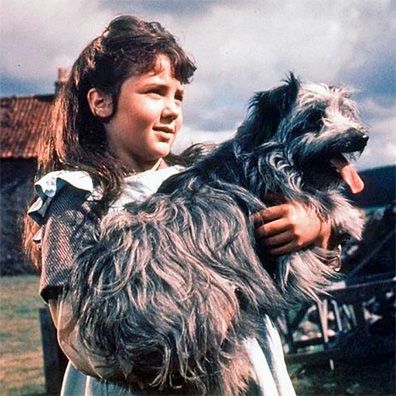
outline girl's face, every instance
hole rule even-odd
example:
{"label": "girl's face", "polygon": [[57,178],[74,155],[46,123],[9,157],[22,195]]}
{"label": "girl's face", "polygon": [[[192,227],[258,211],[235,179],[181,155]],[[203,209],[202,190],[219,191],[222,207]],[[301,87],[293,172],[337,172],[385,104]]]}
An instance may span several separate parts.
{"label": "girl's face", "polygon": [[110,149],[124,164],[130,171],[141,171],[149,169],[156,165],[160,159],[168,155],[182,124],[182,111],[183,87],[180,81],[173,76],[170,62],[167,56],[161,54],[157,59],[155,68],[151,71],[138,76],[133,76],[124,81],[121,87],[116,112],[108,123],[104,124]]}

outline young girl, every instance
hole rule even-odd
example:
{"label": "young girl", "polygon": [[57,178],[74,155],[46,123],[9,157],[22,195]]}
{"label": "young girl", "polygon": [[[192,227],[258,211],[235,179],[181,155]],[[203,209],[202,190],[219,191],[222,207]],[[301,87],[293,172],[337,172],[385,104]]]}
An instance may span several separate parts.
{"label": "young girl", "polygon": [[[27,220],[25,244],[41,273],[40,294],[49,305],[54,322],[57,328],[60,345],[71,361],[65,374],[62,395],[122,394],[125,389],[114,384],[123,377],[122,367],[86,352],[76,335],[75,320],[61,294],[79,251],[97,226],[102,216],[110,211],[122,210],[125,203],[146,198],[156,191],[163,180],[180,171],[192,156],[186,153],[178,157],[171,154],[171,148],[182,126],[183,86],[189,82],[195,70],[195,66],[170,34],[158,22],[148,23],[131,16],[122,16],[113,20],[102,34],[89,43],[74,63],[67,83],[57,98],[51,127],[39,158],[39,180],[36,184],[37,199],[28,212],[33,220]],[[257,240],[274,254],[284,254],[311,244],[327,247],[330,234],[329,227],[299,203],[292,202],[267,209],[255,215],[260,221],[256,231]],[[267,340],[262,350],[254,340],[246,346],[257,375],[259,386],[246,392],[267,395],[290,395],[294,393],[284,363],[279,337],[270,321],[265,319],[263,324]],[[156,389],[146,389],[143,369],[130,380],[131,389],[128,394],[154,394]]]}

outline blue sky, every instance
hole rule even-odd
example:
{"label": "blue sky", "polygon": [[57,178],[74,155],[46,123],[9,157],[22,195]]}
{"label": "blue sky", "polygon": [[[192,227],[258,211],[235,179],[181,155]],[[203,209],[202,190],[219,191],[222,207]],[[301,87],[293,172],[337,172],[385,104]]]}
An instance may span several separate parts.
{"label": "blue sky", "polygon": [[355,98],[359,104],[363,120],[368,124],[372,135],[368,147],[356,164],[361,169],[396,163],[396,131],[395,70],[396,2],[391,0],[218,0],[214,1],[164,0],[29,0],[1,1],[0,50],[1,96],[53,93],[58,67],[69,67],[87,42],[100,32],[114,16],[124,13],[134,14],[148,20],[158,20],[178,37],[180,43],[195,60],[198,68],[192,84],[187,87],[184,112],[185,124],[176,146],[176,150],[198,141],[220,141],[231,136],[245,115],[247,101],[254,92],[271,88],[279,84],[289,71],[295,72],[302,80],[349,85],[356,89]]}

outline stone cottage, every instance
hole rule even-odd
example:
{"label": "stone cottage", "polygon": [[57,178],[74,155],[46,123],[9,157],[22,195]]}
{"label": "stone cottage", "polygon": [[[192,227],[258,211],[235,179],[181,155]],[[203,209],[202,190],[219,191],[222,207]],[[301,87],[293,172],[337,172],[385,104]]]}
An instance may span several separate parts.
{"label": "stone cottage", "polygon": [[[55,94],[35,95],[18,97],[16,96],[0,98],[0,209],[0,275],[13,275],[35,271],[23,255],[21,247],[21,238],[23,215],[31,199],[34,177],[37,165],[37,153],[42,134],[49,121]],[[58,80],[55,84],[55,93],[66,79],[66,73],[63,68],[58,70]]]}

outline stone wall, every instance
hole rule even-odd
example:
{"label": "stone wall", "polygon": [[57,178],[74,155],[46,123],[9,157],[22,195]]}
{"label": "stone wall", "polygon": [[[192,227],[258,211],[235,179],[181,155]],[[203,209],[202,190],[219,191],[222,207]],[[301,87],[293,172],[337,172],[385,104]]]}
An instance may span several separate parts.
{"label": "stone wall", "polygon": [[34,176],[36,171],[36,161],[33,159],[0,159],[0,175],[1,175],[0,188],[0,275],[16,275],[24,273],[35,273],[35,271],[22,252],[21,238],[23,227],[23,216],[30,201],[32,196]]}

